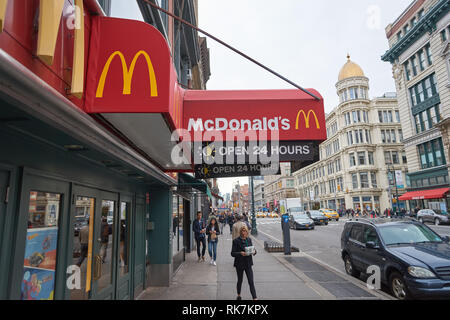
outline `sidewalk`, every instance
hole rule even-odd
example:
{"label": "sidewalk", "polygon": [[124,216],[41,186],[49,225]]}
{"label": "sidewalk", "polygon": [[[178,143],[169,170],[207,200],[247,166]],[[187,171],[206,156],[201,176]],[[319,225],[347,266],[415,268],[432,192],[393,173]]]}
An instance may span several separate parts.
{"label": "sidewalk", "polygon": [[[370,291],[354,279],[346,278],[308,258],[300,253],[293,254],[287,257],[280,253],[269,253],[264,250],[263,243],[263,238],[253,238],[258,253],[253,258],[254,264],[253,268],[256,291],[259,300],[324,300],[347,299],[386,299],[386,295]],[[137,299],[144,300],[235,300],[237,277],[233,265],[234,259],[230,254],[232,241],[228,226],[225,226],[223,235],[219,236],[217,266],[210,265],[208,253],[205,254],[206,262],[198,263],[196,250],[186,256],[186,260],[174,276],[170,287],[150,287]],[[251,300],[250,292],[246,277],[244,276],[241,295],[244,300]]]}

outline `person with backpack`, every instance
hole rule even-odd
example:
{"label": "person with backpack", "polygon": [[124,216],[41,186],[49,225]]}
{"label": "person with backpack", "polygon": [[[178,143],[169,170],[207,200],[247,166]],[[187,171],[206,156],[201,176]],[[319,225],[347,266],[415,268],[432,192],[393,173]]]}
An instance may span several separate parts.
{"label": "person with backpack", "polygon": [[208,250],[211,261],[210,263],[215,266],[216,266],[217,251],[218,240],[218,236],[220,233],[220,228],[215,218],[212,218],[209,224],[206,229],[206,233],[208,236]]}
{"label": "person with backpack", "polygon": [[[200,262],[205,261],[206,243],[205,234],[206,236],[206,231],[205,224],[202,218],[202,214],[199,210],[197,214],[197,218],[193,223],[193,230],[197,248],[198,262]],[[200,255],[200,252],[200,245],[202,245],[202,251]]]}

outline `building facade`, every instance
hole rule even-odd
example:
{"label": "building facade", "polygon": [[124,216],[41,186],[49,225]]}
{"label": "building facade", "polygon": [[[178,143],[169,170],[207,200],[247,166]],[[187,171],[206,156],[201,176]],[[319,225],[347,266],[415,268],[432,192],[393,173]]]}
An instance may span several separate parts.
{"label": "building facade", "polygon": [[[0,293],[0,299],[28,300],[33,299],[134,299],[148,286],[169,286],[173,274],[183,261],[185,253],[192,249],[192,223],[194,215],[205,204],[200,200],[209,198],[207,184],[185,174],[187,183],[181,182],[182,175],[170,174],[161,161],[162,150],[145,152],[135,146],[139,143],[120,129],[112,130],[104,118],[84,112],[88,56],[93,55],[95,50],[89,50],[93,32],[91,26],[96,20],[111,21],[107,16],[114,11],[115,2],[90,0],[74,1],[51,2],[30,0],[26,1],[7,1],[0,17],[0,104],[0,138],[2,145],[0,156]],[[178,83],[201,90],[204,86],[189,69],[196,66],[207,71],[202,58],[197,34],[188,28],[165,29],[162,17],[143,1],[131,1],[130,8],[134,6],[141,19],[157,28],[132,21],[126,22],[137,29],[143,28],[167,42],[177,63]],[[162,132],[172,132],[163,114],[155,114],[153,124],[158,133],[146,138],[147,146],[154,147],[159,143],[169,145],[171,139],[163,140]],[[184,12],[183,18],[196,25],[195,5],[193,1],[164,1],[178,14]],[[68,28],[73,17],[64,10],[73,7],[74,2],[79,8],[84,22],[75,30]],[[78,269],[81,288],[68,286],[68,278]],[[82,75],[81,90],[75,93],[76,75]],[[104,30],[104,35],[117,37],[117,30]],[[139,39],[139,47],[146,39]],[[55,32],[45,32],[55,27]],[[81,64],[74,63],[80,57]],[[153,130],[149,124],[147,131]]]}
{"label": "building facade", "polygon": [[326,116],[327,140],[320,145],[320,161],[294,173],[296,187],[305,209],[314,209],[325,208],[338,209],[351,208],[363,210],[377,209],[382,212],[387,208],[395,207],[396,202],[396,195],[404,194],[404,183],[406,168],[406,159],[402,142],[403,138],[397,101],[395,94],[386,94],[382,97],[369,100],[369,81],[360,66],[350,60],[348,55],[348,60],[341,70],[336,87],[340,102],[338,106]]}
{"label": "building facade", "polygon": [[392,64],[404,137],[406,155],[408,163],[407,187],[409,192],[421,191],[418,197],[411,193],[406,194],[403,198],[409,202],[410,207],[431,208],[439,210],[447,210],[450,202],[446,195],[450,186],[448,167],[449,155],[450,79],[450,50],[449,46],[450,30],[450,3],[446,0],[417,0],[412,2],[404,12],[392,23],[387,26],[386,33],[389,44],[389,49],[381,59]]}
{"label": "building facade", "polygon": [[295,198],[297,195],[297,191],[296,193],[294,178],[291,171],[290,163],[281,163],[280,165],[281,175],[276,175],[264,176],[264,195],[266,204],[265,205],[270,211],[279,210],[279,201],[286,198]]}

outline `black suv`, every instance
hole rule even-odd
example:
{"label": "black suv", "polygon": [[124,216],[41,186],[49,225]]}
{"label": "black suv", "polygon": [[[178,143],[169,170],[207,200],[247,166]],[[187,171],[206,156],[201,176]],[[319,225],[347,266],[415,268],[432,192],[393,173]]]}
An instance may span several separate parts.
{"label": "black suv", "polygon": [[345,269],[348,274],[358,277],[362,273],[366,274],[367,267],[375,265],[379,267],[381,272],[381,283],[388,286],[394,296],[399,299],[422,298],[450,298],[450,237],[441,237],[428,227],[412,219],[405,219],[360,219],[348,221],[345,225],[341,238],[342,257],[345,264]]}

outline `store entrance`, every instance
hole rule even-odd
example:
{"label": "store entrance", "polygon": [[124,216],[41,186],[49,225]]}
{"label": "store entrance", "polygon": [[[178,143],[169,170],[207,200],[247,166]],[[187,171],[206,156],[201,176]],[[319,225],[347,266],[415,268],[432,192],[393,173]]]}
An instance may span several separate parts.
{"label": "store entrance", "polygon": [[119,261],[116,257],[119,257],[119,239],[117,239],[119,223],[119,203],[118,194],[78,186],[74,186],[73,198],[75,203],[72,207],[72,212],[74,223],[72,258],[73,265],[79,266],[81,274],[81,289],[71,289],[71,300],[97,299],[116,299],[117,276]]}

